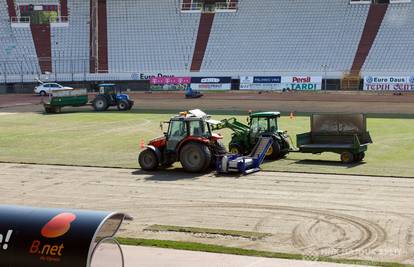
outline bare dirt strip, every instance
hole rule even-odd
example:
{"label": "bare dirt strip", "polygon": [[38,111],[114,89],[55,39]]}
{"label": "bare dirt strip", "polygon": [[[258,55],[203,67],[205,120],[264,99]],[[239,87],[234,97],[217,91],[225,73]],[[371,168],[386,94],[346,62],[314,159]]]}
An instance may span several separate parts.
{"label": "bare dirt strip", "polygon": [[[355,267],[355,265],[342,264],[297,260],[292,260],[269,258],[256,257],[233,255],[210,253],[191,251],[145,247],[127,246],[123,246],[123,250],[125,258],[125,267],[132,267],[140,266],[151,267],[164,267],[168,266],[191,267],[236,267],[274,267],[278,266],[299,267]],[[103,266],[117,266],[118,263],[112,258],[107,257],[100,259],[100,262],[107,263]]]}
{"label": "bare dirt strip", "polygon": [[[414,179],[335,175],[263,172],[241,177],[216,176],[212,173],[203,175],[192,175],[173,171],[149,173],[128,169],[94,168],[11,164],[0,164],[0,203],[53,207],[125,211],[136,219],[123,225],[120,236],[131,237],[191,241],[261,250],[305,254],[311,257],[327,256],[407,263],[414,263]],[[142,229],[153,224],[158,224],[252,231],[272,234],[259,240],[216,235],[166,232],[149,232]]]}
{"label": "bare dirt strip", "polygon": [[[181,110],[197,108],[213,111],[237,111],[260,110],[276,110],[284,112],[352,112],[386,114],[414,114],[414,93],[406,93],[402,95],[394,95],[390,93],[346,92],[318,92],[268,93],[237,92],[233,91],[231,92],[216,93],[212,92],[206,93],[204,97],[199,99],[184,99],[184,92],[156,92],[152,93],[144,92],[134,92],[129,94],[135,101],[134,109],[149,110]],[[26,95],[6,94],[0,96],[0,112],[23,112],[42,111],[41,101],[41,97],[32,95]],[[84,108],[91,110],[89,106]],[[94,96],[91,93],[90,98]]]}

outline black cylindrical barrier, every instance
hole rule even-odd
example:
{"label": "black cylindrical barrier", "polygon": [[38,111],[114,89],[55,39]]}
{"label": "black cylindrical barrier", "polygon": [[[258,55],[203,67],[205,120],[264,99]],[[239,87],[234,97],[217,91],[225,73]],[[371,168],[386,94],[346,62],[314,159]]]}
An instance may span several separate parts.
{"label": "black cylindrical barrier", "polygon": [[51,266],[60,267],[124,267],[124,260],[122,250],[114,236],[125,218],[129,218],[126,214],[109,212],[53,209],[48,209],[17,206],[0,206],[0,267],[47,267]]}

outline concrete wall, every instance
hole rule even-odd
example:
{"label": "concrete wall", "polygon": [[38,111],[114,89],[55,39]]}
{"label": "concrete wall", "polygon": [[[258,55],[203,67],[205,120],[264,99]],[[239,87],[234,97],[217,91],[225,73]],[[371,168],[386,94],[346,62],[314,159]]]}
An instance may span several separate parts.
{"label": "concrete wall", "polygon": [[[37,83],[16,83],[14,84],[0,84],[0,94],[11,93],[17,93],[15,94],[24,93],[33,93],[34,87],[37,86]],[[128,89],[132,91],[150,91],[150,86],[149,81],[125,81],[123,82],[116,82],[115,84],[119,85],[124,91]],[[88,82],[61,82],[62,85],[71,87],[76,88],[86,88],[92,92],[98,83]]]}

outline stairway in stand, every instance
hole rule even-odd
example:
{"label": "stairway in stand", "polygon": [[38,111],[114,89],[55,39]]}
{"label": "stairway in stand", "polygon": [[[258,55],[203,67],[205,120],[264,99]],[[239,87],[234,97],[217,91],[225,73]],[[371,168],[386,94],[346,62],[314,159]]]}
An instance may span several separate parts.
{"label": "stairway in stand", "polygon": [[201,16],[199,25],[198,34],[194,51],[192,60],[191,69],[189,69],[193,72],[199,72],[201,68],[208,43],[213,23],[215,15],[215,13],[202,13]]}
{"label": "stairway in stand", "polygon": [[342,89],[349,90],[358,90],[360,83],[360,72],[366,60],[373,45],[382,23],[388,8],[388,4],[371,4],[366,21],[365,25],[352,66],[351,72],[345,75],[342,80]]}
{"label": "stairway in stand", "polygon": [[42,73],[52,72],[51,49],[51,32],[50,25],[31,25],[31,30],[34,43],[40,67]]}

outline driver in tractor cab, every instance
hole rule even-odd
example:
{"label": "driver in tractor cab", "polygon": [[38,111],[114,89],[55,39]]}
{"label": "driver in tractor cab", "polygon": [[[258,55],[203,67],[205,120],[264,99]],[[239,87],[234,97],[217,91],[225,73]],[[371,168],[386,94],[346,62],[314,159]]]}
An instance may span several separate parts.
{"label": "driver in tractor cab", "polygon": [[179,123],[179,129],[178,129],[172,133],[172,136],[175,137],[182,137],[186,135],[186,125],[185,123],[181,123],[180,125]]}

